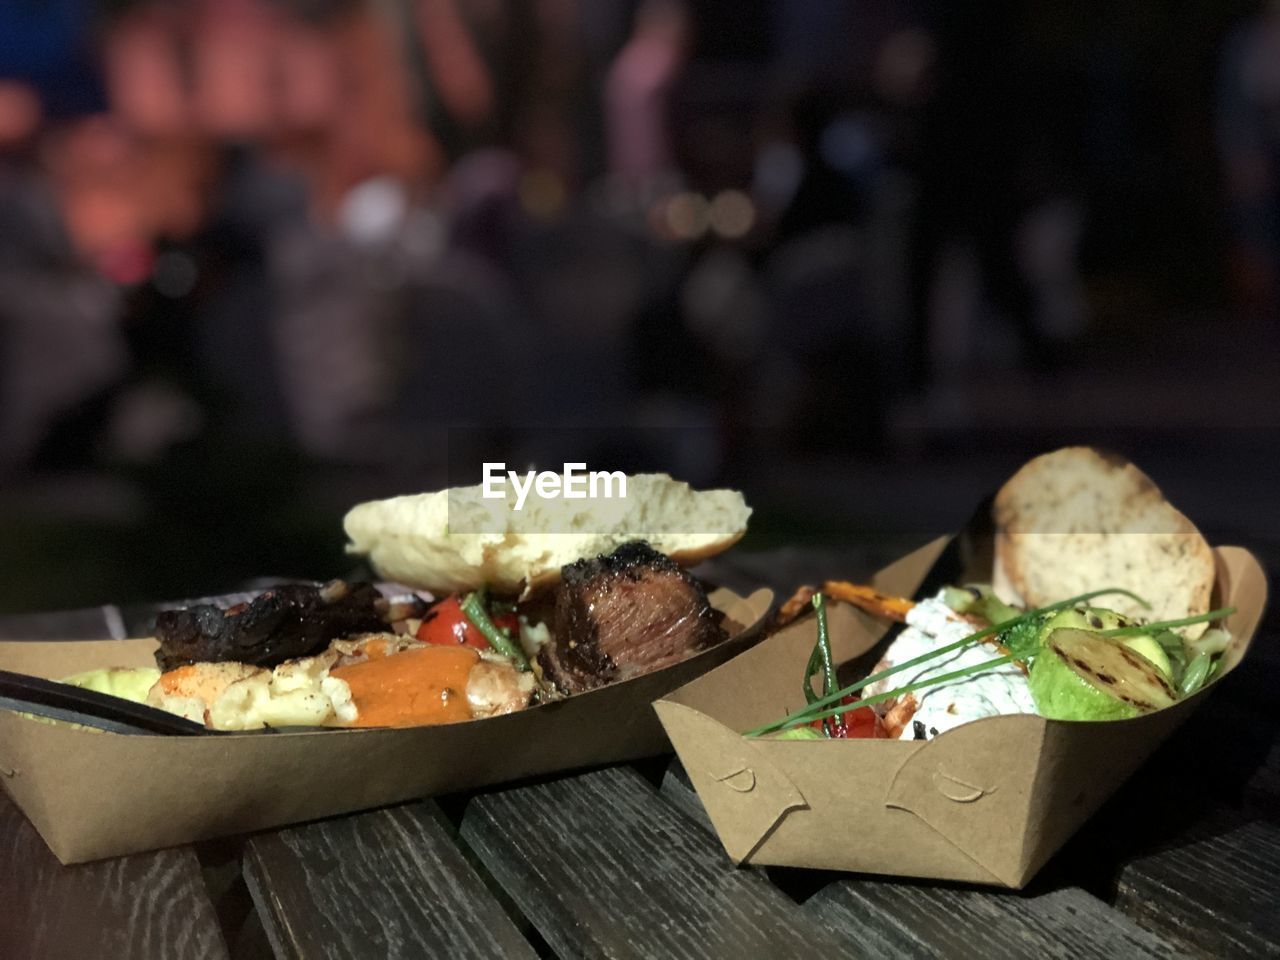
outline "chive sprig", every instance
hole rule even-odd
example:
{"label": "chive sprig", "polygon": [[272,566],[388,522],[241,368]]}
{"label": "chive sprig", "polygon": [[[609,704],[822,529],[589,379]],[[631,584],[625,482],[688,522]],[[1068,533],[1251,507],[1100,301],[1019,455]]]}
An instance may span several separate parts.
{"label": "chive sprig", "polygon": [[[850,711],[858,707],[882,702],[923,687],[962,678],[1020,658],[1018,654],[1009,654],[982,664],[964,668],[942,676],[923,680],[849,704],[840,704],[843,699],[880,680],[902,671],[928,662],[948,653],[965,648],[1040,617],[1105,595],[1124,595],[1150,610],[1150,603],[1128,589],[1111,587],[1088,592],[1028,611],[1018,616],[984,628],[961,639],[875,673],[838,690],[825,689],[823,697],[814,697],[803,710],[745,732],[744,736],[755,737]],[[805,687],[809,687],[808,678],[814,670],[814,657],[811,653]],[[818,607],[818,593],[814,599],[815,611]]]}

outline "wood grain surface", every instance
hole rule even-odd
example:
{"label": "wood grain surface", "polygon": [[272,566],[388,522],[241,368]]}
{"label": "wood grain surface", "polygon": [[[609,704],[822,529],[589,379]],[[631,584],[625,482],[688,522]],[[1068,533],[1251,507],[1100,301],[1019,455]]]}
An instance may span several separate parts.
{"label": "wood grain surface", "polygon": [[1126,862],[1119,872],[1116,907],[1169,938],[1177,939],[1189,952],[1206,957],[1280,957],[1280,827],[1260,820],[1242,820],[1221,812],[1197,824],[1194,837],[1180,837],[1165,848]]}
{"label": "wood grain surface", "polygon": [[1113,903],[1118,910],[1196,957],[1280,956],[1280,777],[1276,722],[1231,695],[1238,687],[1234,674],[1094,817],[1058,856],[1066,872],[1077,882]]}
{"label": "wood grain surface", "polygon": [[245,876],[277,958],[374,958],[535,957],[532,948],[463,857],[445,825],[436,818],[428,804],[412,804],[254,836],[245,846]]}
{"label": "wood grain surface", "polygon": [[574,777],[483,793],[470,799],[462,819],[461,835],[534,925],[557,957],[646,958],[840,956],[838,939],[800,915],[793,902],[759,874],[732,869],[716,841],[660,799],[653,787],[631,768],[605,768]]}
{"label": "wood grain surface", "polygon": [[0,955],[15,960],[106,960],[164,958],[227,958],[227,950],[195,856],[189,848],[136,855],[107,861],[66,867],[61,866],[35,830],[4,793],[0,792]]}

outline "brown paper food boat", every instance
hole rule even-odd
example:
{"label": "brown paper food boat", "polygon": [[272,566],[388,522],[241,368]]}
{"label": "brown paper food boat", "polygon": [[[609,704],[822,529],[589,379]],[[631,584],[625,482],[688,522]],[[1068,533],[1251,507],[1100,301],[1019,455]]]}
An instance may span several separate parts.
{"label": "brown paper food boat", "polygon": [[[738,657],[657,702],[654,706],[728,853],[736,863],[783,865],[972,882],[1019,888],[1199,704],[1213,684],[1174,706],[1130,720],[1099,722],[1056,721],[1032,715],[993,717],[965,724],[928,741],[866,740],[788,741],[744,738],[739,734],[804,706],[799,680],[816,639],[815,620],[809,616],[772,635]],[[1238,611],[1227,620],[1234,642],[1224,656],[1222,674],[1236,667],[1247,650],[1266,605],[1266,579],[1255,557],[1240,547],[1216,548],[1215,607],[1234,605]],[[836,661],[842,664],[873,649],[887,626],[843,603],[829,603],[830,636]],[[874,576],[875,587],[892,595],[913,596],[946,542],[943,538],[907,556]]]}
{"label": "brown paper food boat", "polygon": [[[762,589],[745,598],[720,588],[709,595],[713,606],[724,612],[730,640],[674,666],[573,697],[504,716],[445,725],[409,728],[175,736],[122,735],[35,720],[0,709],[0,780],[61,862],[75,863],[262,829],[535,775],[654,755],[670,749],[650,703],[755,643],[772,604],[772,591]],[[54,679],[97,667],[154,664],[155,639],[0,643],[0,668]]]}

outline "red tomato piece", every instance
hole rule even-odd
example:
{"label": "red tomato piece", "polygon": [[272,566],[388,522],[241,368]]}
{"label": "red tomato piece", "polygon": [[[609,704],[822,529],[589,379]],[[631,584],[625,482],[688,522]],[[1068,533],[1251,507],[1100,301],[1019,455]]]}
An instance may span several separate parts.
{"label": "red tomato piece", "polygon": [[[878,738],[886,738],[887,734],[882,721],[878,714],[869,706],[862,706],[840,715],[813,722],[809,725],[821,730],[826,723],[829,736],[840,739]],[[847,695],[842,702],[849,703],[856,702],[856,697]]]}
{"label": "red tomato piece", "polygon": [[416,634],[418,640],[428,643],[440,645],[463,645],[482,650],[489,648],[488,641],[463,613],[459,599],[455,594],[438,603],[427,612]]}

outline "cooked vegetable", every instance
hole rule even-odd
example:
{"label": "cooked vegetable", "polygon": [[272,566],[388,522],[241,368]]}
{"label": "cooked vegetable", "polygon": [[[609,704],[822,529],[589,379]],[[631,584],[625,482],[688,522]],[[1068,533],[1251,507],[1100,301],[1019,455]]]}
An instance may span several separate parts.
{"label": "cooked vegetable", "polygon": [[518,670],[525,671],[529,669],[529,663],[518,643],[507,633],[497,627],[489,617],[484,604],[485,595],[483,591],[477,591],[468,595],[461,605],[461,610],[469,621],[474,625],[497,652],[512,659]]}
{"label": "cooked vegetable", "polygon": [[1145,635],[1140,637],[1125,638],[1120,641],[1126,647],[1144,657],[1160,670],[1171,681],[1173,677],[1172,667],[1168,656],[1153,636]]}
{"label": "cooked vegetable", "polygon": [[827,581],[823,584],[822,591],[833,598],[850,603],[875,616],[899,622],[905,622],[906,614],[916,605],[911,600],[882,593],[867,585],[859,585],[843,581]]}
{"label": "cooked vegetable", "polygon": [[[812,728],[825,730],[827,736],[836,739],[887,738],[887,734],[884,722],[870,705],[852,708],[825,720],[813,721]],[[843,701],[848,704],[855,704],[858,700],[851,695]]]}
{"label": "cooked vegetable", "polygon": [[[1225,629],[1217,628],[1211,628],[1198,638],[1193,640],[1189,639],[1185,641],[1185,649],[1190,651],[1193,655],[1202,652],[1212,655],[1223,653],[1230,646],[1231,636]],[[1172,631],[1167,631],[1167,634],[1177,637]]]}
{"label": "cooked vegetable", "polygon": [[952,587],[944,588],[944,602],[957,613],[981,617],[991,623],[999,623],[1015,618],[1020,611],[1005,603],[996,596],[990,585],[984,584],[972,584],[962,588]]}
{"label": "cooked vegetable", "polygon": [[784,740],[821,740],[827,738],[812,727],[793,727],[774,734],[773,739]]}
{"label": "cooked vegetable", "polygon": [[1171,630],[1164,630],[1150,635],[1160,646],[1165,655],[1170,668],[1170,676],[1175,685],[1180,684],[1189,658],[1186,645],[1182,636]]}
{"label": "cooked vegetable", "polygon": [[1179,691],[1184,697],[1193,694],[1203,686],[1209,675],[1212,664],[1212,659],[1209,653],[1203,651],[1196,654],[1190,661],[1187,666],[1180,684]]}
{"label": "cooked vegetable", "polygon": [[64,678],[62,682],[78,687],[114,696],[137,703],[145,703],[149,689],[160,679],[161,673],[157,668],[147,667],[136,667],[132,668],[107,668],[92,670]]}
{"label": "cooked vegetable", "polygon": [[483,650],[490,649],[490,643],[464,612],[457,595],[442,600],[426,612],[416,633],[416,638],[424,642],[439,645],[461,645]]}
{"label": "cooked vegetable", "polygon": [[[1009,621],[992,625],[959,640],[870,675],[850,685],[819,698],[797,713],[745,732],[744,736],[757,736],[777,730],[794,727],[846,711],[841,707],[830,708],[848,696],[881,679],[997,635],[1003,640],[1019,627],[1032,622],[1043,623],[1050,614],[1070,608],[1100,596],[1119,594],[1129,596],[1139,603],[1145,602],[1135,594],[1121,588],[1104,588],[1076,596],[1025,613]],[[925,680],[857,701],[856,706],[870,705],[894,699],[899,695],[925,687],[944,683],[987,670],[1017,660],[1023,660],[1032,654],[1031,642],[1027,641],[1022,649],[1014,649],[1013,644],[1006,644],[1012,652],[998,658]],[[1023,630],[1025,635],[1034,639],[1036,634]]]}
{"label": "cooked vegetable", "polygon": [[1039,714],[1052,719],[1077,720],[1105,720],[1130,718],[1168,706],[1177,701],[1177,693],[1166,676],[1149,660],[1126,646],[1095,631],[1061,627],[1051,631],[1030,670],[1029,685]]}

